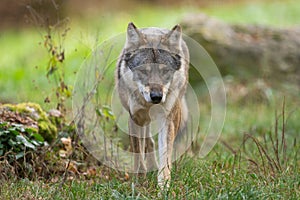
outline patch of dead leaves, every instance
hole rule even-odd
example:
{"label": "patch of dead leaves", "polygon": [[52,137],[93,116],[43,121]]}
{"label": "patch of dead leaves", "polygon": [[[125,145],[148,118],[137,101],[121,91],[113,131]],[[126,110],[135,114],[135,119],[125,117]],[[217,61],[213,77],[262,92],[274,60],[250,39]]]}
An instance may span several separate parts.
{"label": "patch of dead leaves", "polygon": [[73,152],[72,141],[70,137],[66,138],[65,137],[61,138],[61,141],[63,145],[63,149],[59,150],[59,154],[61,158],[68,158],[72,153]]}

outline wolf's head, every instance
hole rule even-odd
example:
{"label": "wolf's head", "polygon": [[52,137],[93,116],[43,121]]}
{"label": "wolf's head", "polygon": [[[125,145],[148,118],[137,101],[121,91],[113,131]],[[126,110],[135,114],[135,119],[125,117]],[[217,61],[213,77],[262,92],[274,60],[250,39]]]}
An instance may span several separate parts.
{"label": "wolf's head", "polygon": [[144,98],[146,102],[157,104],[165,101],[169,92],[171,84],[176,87],[177,83],[173,84],[174,79],[179,82],[187,80],[180,80],[180,76],[184,76],[185,70],[183,68],[185,61],[185,57],[182,48],[182,42],[183,44],[181,29],[179,25],[177,25],[171,30],[153,28],[137,29],[133,23],[129,23],[127,30],[127,35],[126,42],[122,57],[121,69],[123,74],[128,73],[133,84],[135,84],[140,93]]}

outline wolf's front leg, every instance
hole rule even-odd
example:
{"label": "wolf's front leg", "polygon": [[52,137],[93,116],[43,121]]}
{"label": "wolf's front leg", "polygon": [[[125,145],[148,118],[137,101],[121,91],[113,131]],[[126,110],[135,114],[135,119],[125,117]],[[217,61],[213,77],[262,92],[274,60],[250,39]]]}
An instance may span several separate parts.
{"label": "wolf's front leg", "polygon": [[147,170],[155,170],[159,167],[158,166],[155,153],[155,143],[152,137],[152,135],[150,129],[150,125],[149,125],[145,128],[146,130],[146,136],[145,140],[146,146],[146,156]]}
{"label": "wolf's front leg", "polygon": [[136,124],[130,117],[129,119],[129,130],[131,146],[132,150],[134,154],[134,172],[137,173],[144,174],[148,171],[147,170],[144,159],[145,151],[145,128],[137,125]]}
{"label": "wolf's front leg", "polygon": [[159,134],[158,142],[159,154],[159,158],[160,164],[159,162],[158,180],[158,184],[161,189],[164,189],[164,187],[169,188],[171,177],[171,175],[172,153],[174,140],[175,135],[174,126],[173,122],[167,122],[162,129],[162,130]]}

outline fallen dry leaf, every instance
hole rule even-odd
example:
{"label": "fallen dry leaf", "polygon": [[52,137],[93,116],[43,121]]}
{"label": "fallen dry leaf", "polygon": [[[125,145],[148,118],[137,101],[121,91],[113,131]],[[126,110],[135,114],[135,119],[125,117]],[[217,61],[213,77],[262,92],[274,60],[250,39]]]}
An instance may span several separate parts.
{"label": "fallen dry leaf", "polygon": [[71,172],[75,174],[79,174],[79,171],[78,171],[76,163],[75,163],[72,161],[68,162],[67,161],[66,166],[68,171]]}
{"label": "fallen dry leaf", "polygon": [[87,171],[87,175],[91,176],[95,176],[96,174],[96,168],[94,167],[90,167]]}
{"label": "fallen dry leaf", "polygon": [[124,178],[126,181],[129,180],[129,174],[125,172],[124,177]]}
{"label": "fallen dry leaf", "polygon": [[59,156],[62,158],[66,158],[68,154],[67,155],[67,151],[63,150],[59,150]]}
{"label": "fallen dry leaf", "polygon": [[61,138],[61,142],[62,142],[64,146],[64,150],[60,150],[59,154],[61,155],[59,156],[66,158],[64,157],[69,157],[72,153],[73,150],[72,145],[72,141],[70,137],[66,138]]}

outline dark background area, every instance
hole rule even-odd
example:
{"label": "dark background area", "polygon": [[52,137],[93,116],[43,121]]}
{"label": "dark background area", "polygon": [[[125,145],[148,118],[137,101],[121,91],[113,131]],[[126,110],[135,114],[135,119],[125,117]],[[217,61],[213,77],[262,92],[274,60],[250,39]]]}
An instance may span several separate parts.
{"label": "dark background area", "polygon": [[43,18],[47,18],[50,24],[56,21],[58,17],[62,18],[70,15],[79,17],[83,15],[97,15],[101,12],[110,13],[108,12],[128,11],[137,7],[147,5],[164,7],[166,9],[174,7],[187,6],[192,6],[203,7],[221,5],[233,3],[242,2],[242,0],[223,0],[225,1],[217,0],[206,1],[204,0],[123,0],[125,1],[117,0],[112,0],[108,1],[104,0],[89,0],[85,1],[79,0],[2,0],[0,3],[0,19],[1,17],[0,26],[1,29],[11,27],[19,27],[31,25],[32,20],[28,14],[33,10],[40,15],[43,15]]}

